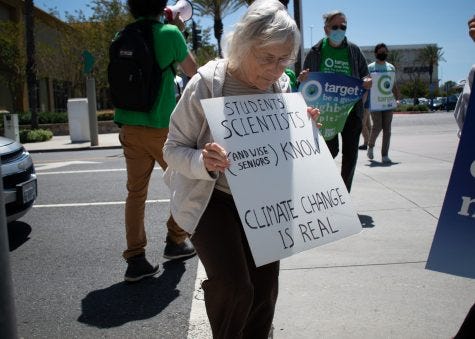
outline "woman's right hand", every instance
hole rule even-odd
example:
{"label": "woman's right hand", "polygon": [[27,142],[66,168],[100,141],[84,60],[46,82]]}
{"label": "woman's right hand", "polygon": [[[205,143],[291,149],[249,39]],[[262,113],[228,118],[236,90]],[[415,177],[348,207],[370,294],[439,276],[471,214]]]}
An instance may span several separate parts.
{"label": "woman's right hand", "polygon": [[203,160],[205,166],[208,171],[218,171],[224,173],[225,170],[230,166],[230,162],[227,156],[226,150],[218,144],[213,142],[214,143],[207,143],[202,151]]}
{"label": "woman's right hand", "polygon": [[308,67],[307,69],[302,70],[299,74],[297,80],[301,83],[307,80],[309,71]]}

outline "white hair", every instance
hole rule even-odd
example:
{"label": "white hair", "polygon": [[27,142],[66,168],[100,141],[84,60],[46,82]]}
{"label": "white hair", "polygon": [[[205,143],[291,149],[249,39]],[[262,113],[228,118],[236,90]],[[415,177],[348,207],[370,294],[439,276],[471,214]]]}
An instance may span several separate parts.
{"label": "white hair", "polygon": [[246,12],[235,26],[234,32],[230,33],[227,39],[227,45],[226,56],[229,60],[229,65],[231,69],[237,69],[243,60],[250,52],[252,47],[256,45],[262,46],[266,46],[278,43],[285,43],[289,41],[292,43],[291,57],[296,58],[298,54],[300,45],[300,33],[296,23],[287,11],[284,5],[280,2],[276,0],[255,0],[248,8]]}

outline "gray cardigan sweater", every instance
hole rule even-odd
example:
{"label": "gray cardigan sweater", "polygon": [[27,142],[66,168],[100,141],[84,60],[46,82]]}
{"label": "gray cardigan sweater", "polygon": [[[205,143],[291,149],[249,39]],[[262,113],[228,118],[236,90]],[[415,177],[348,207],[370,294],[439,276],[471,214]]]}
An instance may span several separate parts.
{"label": "gray cardigan sweater", "polygon": [[[164,160],[169,164],[164,174],[164,179],[171,192],[170,204],[171,212],[175,220],[182,229],[192,235],[209,201],[218,177],[218,172],[208,172],[205,167],[201,152],[205,144],[213,140],[200,100],[215,97],[221,97],[228,64],[226,58],[209,62],[198,70],[198,72],[188,83],[181,98],[171,116],[168,136],[163,149]],[[289,92],[289,80],[285,81],[274,84],[274,89],[279,92]]]}

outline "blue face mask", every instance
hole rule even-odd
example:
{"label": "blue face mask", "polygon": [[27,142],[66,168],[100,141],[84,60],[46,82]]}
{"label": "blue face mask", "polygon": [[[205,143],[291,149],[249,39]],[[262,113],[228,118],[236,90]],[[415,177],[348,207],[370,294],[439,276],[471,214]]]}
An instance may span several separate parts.
{"label": "blue face mask", "polygon": [[330,41],[337,45],[341,44],[345,37],[345,31],[340,29],[336,29],[338,30],[331,30],[329,36]]}

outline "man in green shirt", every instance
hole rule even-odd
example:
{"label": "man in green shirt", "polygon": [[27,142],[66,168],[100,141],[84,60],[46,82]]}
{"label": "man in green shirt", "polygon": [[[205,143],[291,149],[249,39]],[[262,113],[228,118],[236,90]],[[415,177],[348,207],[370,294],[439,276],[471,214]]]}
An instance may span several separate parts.
{"label": "man in green shirt", "polygon": [[[354,77],[363,80],[363,87],[367,89],[371,88],[371,79],[369,75],[366,59],[358,46],[348,41],[345,36],[347,27],[347,20],[345,14],[339,11],[333,11],[323,15],[324,23],[324,29],[326,36],[310,49],[305,59],[302,73],[298,76],[300,81],[304,81],[306,77],[306,72],[320,72],[339,73]],[[350,192],[357,161],[359,138],[362,130],[363,104],[361,100],[354,105],[347,118],[344,127],[341,133],[342,143],[342,160],[341,175],[348,190]],[[328,147],[334,159],[339,152],[339,138],[337,134],[334,138],[326,141]]]}
{"label": "man in green shirt", "polygon": [[[178,27],[185,27],[178,14],[171,24],[166,24],[158,22],[152,26],[155,45],[155,53],[158,64],[163,71],[161,85],[151,112],[139,112],[116,109],[114,120],[121,128],[119,138],[123,148],[127,171],[127,186],[128,194],[125,207],[125,220],[127,249],[122,253],[128,264],[124,279],[130,282],[138,281],[145,277],[155,275],[158,271],[158,265],[154,266],[149,263],[145,256],[145,247],[147,243],[144,221],[145,203],[147,196],[149,182],[156,161],[165,170],[167,165],[163,158],[162,149],[167,136],[170,116],[175,106],[174,73],[172,69],[174,63],[178,63],[185,74],[191,77],[196,73],[196,62],[188,50],[185,40]],[[168,259],[186,258],[195,255],[195,250],[187,238],[187,233],[181,229],[170,214],[167,224],[168,229],[164,253],[164,257]],[[137,21],[145,18],[157,20],[167,4],[166,0],[149,1],[141,0],[128,0],[127,4],[130,12]]]}

